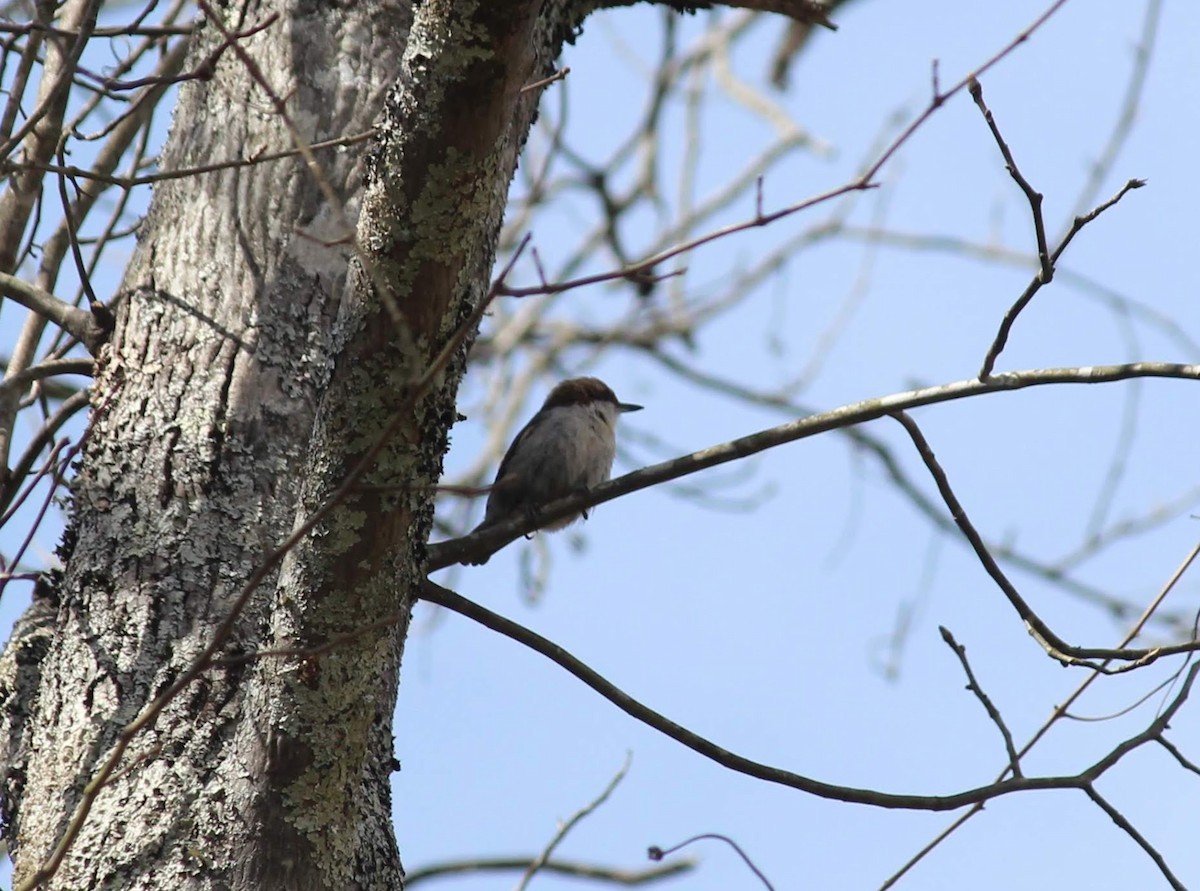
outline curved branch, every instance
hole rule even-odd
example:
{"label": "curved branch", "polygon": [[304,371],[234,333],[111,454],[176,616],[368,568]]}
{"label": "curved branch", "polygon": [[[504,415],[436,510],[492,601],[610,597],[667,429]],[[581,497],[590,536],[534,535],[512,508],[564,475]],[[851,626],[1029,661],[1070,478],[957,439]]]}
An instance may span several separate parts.
{"label": "curved branch", "polygon": [[[905,428],[934,480],[948,510],[987,573],[1002,591],[1031,634],[1049,655],[1065,665],[1080,665],[1101,673],[1117,673],[1150,664],[1162,656],[1200,650],[1200,643],[1193,641],[1184,644],[1143,649],[1086,648],[1071,646],[1055,633],[1028,604],[997,563],[951,488],[947,476],[916,423],[902,410],[890,415]],[[1128,663],[1117,668],[1109,668],[1104,664],[1083,661],[1092,660],[1121,660]]]}
{"label": "curved branch", "polygon": [[1091,783],[1127,754],[1147,742],[1157,740],[1186,700],[1200,668],[1200,662],[1192,666],[1173,701],[1146,729],[1121,743],[1087,769],[1075,775],[1051,777],[1014,777],[949,795],[939,796],[896,794],[827,783],[751,760],[728,750],[678,724],[628,695],[579,659],[548,639],[467,599],[427,579],[421,586],[419,598],[454,611],[543,655],[570,673],[629,715],[726,768],[759,779],[799,790],[822,798],[885,808],[930,811],[948,811],[1018,792],[1031,790],[1072,789],[1087,790]]}
{"label": "curved branch", "polygon": [[[668,864],[639,870],[625,870],[567,860],[550,860],[542,865],[541,871],[577,878],[608,882],[619,885],[636,886],[687,873],[695,868],[696,862],[688,858]],[[409,870],[405,873],[405,887],[410,888],[416,883],[427,879],[485,872],[509,872],[527,869],[533,861],[532,857],[510,857],[506,858],[484,858],[436,863],[425,867]]]}
{"label": "curved branch", "polygon": [[[94,364],[92,359],[67,359],[47,360],[17,373],[0,381],[0,392],[16,389],[21,390],[29,384],[59,375],[74,374],[92,377]],[[79,391],[74,390],[68,395],[73,395]]]}

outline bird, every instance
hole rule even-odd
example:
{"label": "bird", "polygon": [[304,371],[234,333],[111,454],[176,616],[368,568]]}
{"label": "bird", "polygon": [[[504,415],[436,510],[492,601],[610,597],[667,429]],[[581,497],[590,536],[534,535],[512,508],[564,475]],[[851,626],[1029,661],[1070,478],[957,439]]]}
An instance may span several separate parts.
{"label": "bird", "polygon": [[[640,410],[643,406],[620,402],[611,388],[596,377],[578,377],[562,381],[551,390],[543,405],[515,437],[500,464],[489,494],[484,518],[471,534],[504,522],[522,512],[529,514],[549,502],[592,487],[609,479],[615,454],[617,421],[620,414]],[[588,515],[586,510],[542,526],[549,531],[559,530]],[[479,565],[487,561],[485,557],[470,563]]]}

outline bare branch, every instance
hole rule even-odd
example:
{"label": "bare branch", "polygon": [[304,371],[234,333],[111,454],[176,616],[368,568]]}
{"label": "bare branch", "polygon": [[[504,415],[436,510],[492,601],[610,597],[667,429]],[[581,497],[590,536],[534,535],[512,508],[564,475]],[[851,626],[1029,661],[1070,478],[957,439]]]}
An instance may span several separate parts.
{"label": "bare branch", "polygon": [[542,88],[564,78],[569,74],[571,69],[565,66],[563,68],[556,71],[551,75],[528,84],[521,88],[521,92],[527,92]]}
{"label": "bare branch", "polygon": [[[1118,644],[1118,648],[1124,648],[1139,635],[1191,564],[1200,554],[1200,544],[1196,544],[1190,551],[1133,625],[1123,636]],[[977,804],[955,820],[915,854],[881,885],[880,891],[892,887],[913,867],[970,819],[983,810],[983,804]],[[1102,674],[1097,672],[1088,675],[1061,704],[1057,705],[1051,715],[1020,749],[1018,755],[1023,757],[1032,750],[1059,720],[1065,717],[1073,706]],[[1164,724],[1154,740],[1163,742]],[[1001,779],[1009,773],[1007,765],[996,778]],[[1184,682],[1189,684],[1194,675],[1194,669]],[[1179,708],[1174,703],[1171,708]]]}
{"label": "bare branch", "polygon": [[[623,870],[610,867],[560,860],[550,860],[541,866],[541,871],[576,878],[607,882],[612,884],[628,886],[640,886],[687,873],[695,868],[695,860],[683,859],[660,866],[637,870]],[[485,858],[438,863],[405,871],[405,887],[409,888],[426,879],[475,873],[498,872],[509,872],[527,869],[532,861],[531,857]]]}
{"label": "bare branch", "polygon": [[648,853],[650,858],[655,861],[659,861],[664,857],[700,840],[709,839],[721,841],[733,848],[743,861],[755,874],[769,891],[773,891],[773,886],[765,875],[739,845],[730,837],[716,833],[706,833],[692,837],[665,850],[656,846],[650,848]]}
{"label": "bare branch", "polygon": [[[979,375],[982,380],[991,376],[995,363],[1005,346],[1012,327],[1019,315],[1048,280],[1044,278],[1044,273],[1039,271],[1021,295],[1005,314],[998,331],[986,355]],[[1112,197],[1098,206],[1087,214],[1075,218],[1069,230],[1051,254],[1050,260],[1052,267],[1057,262],[1073,238],[1081,229],[1119,201],[1127,192],[1145,186],[1145,180],[1131,179]]]}
{"label": "bare branch", "polygon": [[1186,887],[1172,872],[1161,855],[1124,815],[1096,791],[1093,786],[1089,785],[1085,788],[1086,795],[1112,819],[1114,823],[1133,839],[1153,861],[1169,884],[1177,891],[1187,891]]}
{"label": "bare branch", "polygon": [[[838,224],[827,234],[859,240],[876,241],[907,250],[933,251],[958,256],[966,256],[999,264],[1024,267],[1037,259],[1028,254],[994,245],[975,242],[952,234],[926,234]],[[1114,311],[1128,314],[1162,333],[1186,356],[1200,357],[1200,344],[1184,330],[1177,320],[1150,304],[1118,291],[1105,282],[1059,265],[1056,274],[1060,282],[1070,282],[1082,297],[1093,300]]]}
{"label": "bare branch", "polygon": [[1191,668],[1174,701],[1145,731],[1123,742],[1086,770],[1078,774],[1053,777],[1014,777],[949,795],[935,796],[895,794],[823,782],[793,772],[756,762],[725,749],[680,725],[631,697],[563,648],[530,630],[483,607],[427,579],[421,587],[420,598],[458,613],[543,655],[574,676],[629,715],[726,768],[758,779],[796,789],[822,798],[892,809],[947,811],[1022,791],[1085,788],[1132,750],[1156,738],[1187,699],[1200,666],[1200,662]]}
{"label": "bare branch", "polygon": [[[26,137],[32,135],[28,148],[30,157],[47,162],[56,148],[57,134],[76,67],[95,27],[100,4],[99,0],[77,0],[63,5],[58,21],[71,24],[73,42],[65,54],[54,41],[49,44],[42,82],[40,86],[38,104],[14,134],[7,135],[0,147],[0,159],[7,158]],[[15,199],[14,204],[21,204],[32,200],[31,183],[26,183],[5,196],[5,201],[0,204],[0,218],[7,224],[12,221],[10,199]],[[45,118],[52,125],[43,129],[47,138],[38,135],[37,128]],[[6,270],[12,266],[5,261],[0,267]],[[13,94],[13,100],[19,102],[20,94]],[[12,230],[7,230],[5,235],[12,234]]]}
{"label": "bare branch", "polygon": [[6,512],[10,503],[22,481],[30,474],[42,451],[52,444],[57,433],[67,421],[90,404],[90,390],[85,388],[62,402],[55,414],[42,425],[27,446],[0,488],[0,512]]}
{"label": "bare branch", "polygon": [[952,650],[958,658],[968,679],[967,689],[974,693],[1001,734],[1009,760],[1009,770],[1014,777],[1022,776],[1019,759],[1011,734],[998,710],[979,684],[967,659],[965,646],[959,644],[949,630],[943,626],[938,627],[944,641]]}
{"label": "bare branch", "polygon": [[975,103],[979,108],[1005,160],[1006,169],[1025,195],[1029,203],[1034,225],[1037,250],[1040,265],[1039,284],[1047,284],[1053,279],[1054,269],[1049,256],[1042,208],[1043,195],[1035,189],[1021,173],[1012,154],[995,121],[993,114],[984,101],[981,84],[973,76],[969,81],[968,90]]}
{"label": "bare branch", "polygon": [[1146,533],[1169,521],[1185,514],[1200,501],[1200,486],[1193,486],[1176,497],[1156,505],[1144,514],[1119,521],[1088,536],[1077,548],[1058,557],[1051,562],[1048,568],[1055,573],[1067,572],[1107,549],[1111,544],[1126,538]]}
{"label": "bare branch", "polygon": [[0,288],[6,296],[45,319],[58,325],[88,347],[93,356],[104,343],[111,330],[111,316],[104,317],[104,321],[94,313],[75,307],[30,283],[14,276],[0,271]]}
{"label": "bare branch", "polygon": [[1060,9],[1064,6],[1067,0],[1056,0],[1029,25],[980,66],[960,80],[944,93],[935,94],[924,111],[914,119],[875,162],[864,173],[860,181],[865,182],[872,180],[885,163],[894,155],[917,129],[949,99],[969,86],[972,81],[977,79],[1009,55],[1039,29]]}
{"label": "bare branch", "polygon": [[[1029,606],[994,559],[950,486],[946,475],[916,423],[902,411],[890,413],[908,432],[935,482],[948,509],[987,572],[1005,595],[1032,635],[1048,654],[1065,665],[1078,665],[1103,673],[1119,673],[1148,665],[1163,656],[1197,651],[1200,645],[1194,642],[1173,646],[1120,650],[1071,646],[1055,634],[1049,627]],[[1104,664],[1087,660],[1127,660],[1127,664],[1117,668],[1109,668]]]}
{"label": "bare branch", "polygon": [[[43,164],[37,165],[15,162],[5,165],[12,170],[37,169],[48,173],[65,174],[75,178],[93,180],[124,188],[129,188],[177,179],[183,179],[206,173],[251,166],[300,156],[303,152],[298,147],[269,152],[263,151],[252,151],[245,157],[215,162],[208,164],[162,171],[145,175],[124,177],[70,165]],[[366,141],[377,135],[374,129],[312,143],[307,147],[313,151],[352,145]]]}
{"label": "bare branch", "polygon": [[58,359],[44,361],[4,379],[0,384],[0,391],[11,390],[21,390],[30,384],[53,376],[70,374],[92,376],[94,363],[91,359]]}
{"label": "bare branch", "polygon": [[[785,385],[780,393],[760,391],[687,363],[665,351],[639,346],[643,354],[694,384],[745,403],[771,408],[789,418],[816,413],[813,408],[786,395],[790,387]],[[1119,620],[1135,612],[1131,604],[1069,574],[1074,564],[1058,562],[1048,564],[1004,541],[988,541],[989,550],[999,559],[1023,571],[1047,580],[1071,595],[1097,606]],[[930,499],[914,480],[883,439],[860,427],[841,427],[836,432],[874,458],[893,487],[908,500],[914,508],[940,530],[957,533],[957,528],[942,508],[941,503]],[[1142,521],[1120,524],[1104,533],[1091,546],[1096,549],[1112,539],[1144,530],[1173,516],[1169,511],[1157,510]],[[1180,498],[1170,503],[1181,510],[1196,501]],[[1162,619],[1168,624],[1179,624],[1180,617]],[[1080,562],[1089,554],[1080,552]],[[956,533],[955,540],[963,541]]]}
{"label": "bare branch", "polygon": [[1200,766],[1186,758],[1178,748],[1163,736],[1160,736],[1155,740],[1166,749],[1177,761],[1183,768],[1189,771],[1200,775]]}
{"label": "bare branch", "polygon": [[[517,517],[474,534],[429,545],[426,571],[433,572],[464,560],[490,554],[511,541],[538,528],[626,494],[818,434],[872,420],[915,407],[1036,386],[1068,384],[1097,384],[1142,377],[1155,377],[1200,380],[1200,366],[1168,363],[1134,363],[1122,365],[1075,367],[1014,372],[918,389],[855,403],[755,433],[634,472],[596,487],[587,493],[573,495],[545,506],[536,517]],[[1085,658],[1105,658],[1112,650],[1092,651]]]}
{"label": "bare branch", "polygon": [[621,767],[606,786],[596,798],[578,811],[562,824],[543,850],[529,865],[516,887],[516,891],[525,891],[533,877],[549,862],[553,852],[575,826],[607,801],[612,793],[628,773],[632,758],[631,754],[627,754],[625,761]]}
{"label": "bare branch", "polygon": [[[25,537],[12,558],[12,566],[19,566],[26,551],[32,542],[59,488],[63,482],[64,476],[71,463],[78,454],[80,446],[69,449],[63,458],[59,459],[59,452],[67,446],[67,440],[55,444],[45,465],[51,469],[49,486],[43,501],[34,518],[28,525]],[[0,593],[4,591],[5,583],[0,581]],[[37,483],[36,477],[32,485]],[[31,485],[27,491],[33,490]]]}
{"label": "bare branch", "polygon": [[657,253],[645,259],[607,272],[531,287],[506,287],[502,292],[503,296],[522,297],[545,294],[556,294],[590,285],[653,273],[655,267],[668,260],[734,234],[769,225],[774,222],[849,193],[876,188],[874,184],[862,181],[857,181],[832,189],[765,215],[743,222],[726,226]]}

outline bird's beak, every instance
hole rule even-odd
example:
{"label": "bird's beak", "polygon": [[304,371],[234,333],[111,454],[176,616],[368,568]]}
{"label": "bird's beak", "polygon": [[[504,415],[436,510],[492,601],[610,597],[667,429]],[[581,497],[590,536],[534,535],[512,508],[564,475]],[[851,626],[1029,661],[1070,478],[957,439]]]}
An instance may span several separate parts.
{"label": "bird's beak", "polygon": [[622,413],[642,410],[643,406],[634,404],[622,403],[617,404],[618,411]]}

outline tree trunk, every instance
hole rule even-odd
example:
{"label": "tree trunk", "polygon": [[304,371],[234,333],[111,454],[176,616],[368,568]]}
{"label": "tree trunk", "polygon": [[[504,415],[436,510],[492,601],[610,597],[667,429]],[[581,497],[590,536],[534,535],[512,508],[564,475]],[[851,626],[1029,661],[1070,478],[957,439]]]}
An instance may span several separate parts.
{"label": "tree trunk", "polygon": [[[0,664],[1,741],[8,747],[3,806],[14,846],[16,887],[37,880],[52,888],[399,888],[402,872],[390,820],[391,725],[401,650],[417,584],[466,344],[419,394],[414,386],[487,290],[507,189],[539,95],[519,88],[545,75],[586,10],[581,3],[425,0],[414,8],[381,2],[330,4],[298,1],[224,9],[226,29],[248,29],[277,12],[281,19],[238,44],[253,58],[304,140],[315,142],[379,127],[372,147],[317,150],[322,176],[357,216],[357,242],[301,157],[205,173],[160,183],[124,283],[116,331],[100,366],[60,576],[42,590]],[[293,144],[284,123],[242,59],[227,49],[211,81],[182,87],[163,170],[252,156]],[[387,443],[352,490],[253,592],[239,614],[230,611],[258,567],[334,490],[386,431]],[[183,679],[229,617],[231,634],[212,663],[157,712],[154,701]],[[193,67],[221,43],[222,34],[208,21],[194,40]],[[93,799],[84,791],[113,752],[129,742],[114,772]],[[63,837],[71,841],[60,864],[51,858]],[[141,715],[146,727],[121,735]],[[339,646],[314,652],[340,633]]]}

